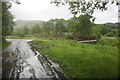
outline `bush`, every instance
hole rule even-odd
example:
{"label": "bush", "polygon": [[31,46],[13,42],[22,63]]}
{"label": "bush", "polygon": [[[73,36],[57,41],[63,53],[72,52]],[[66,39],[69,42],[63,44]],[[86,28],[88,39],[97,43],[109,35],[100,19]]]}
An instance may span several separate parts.
{"label": "bush", "polygon": [[104,38],[102,38],[98,40],[97,44],[102,45],[106,45],[118,47],[120,44],[119,40],[117,39]]}
{"label": "bush", "polygon": [[105,36],[112,37],[114,36],[114,33],[112,32],[108,32],[110,33],[106,33]]}

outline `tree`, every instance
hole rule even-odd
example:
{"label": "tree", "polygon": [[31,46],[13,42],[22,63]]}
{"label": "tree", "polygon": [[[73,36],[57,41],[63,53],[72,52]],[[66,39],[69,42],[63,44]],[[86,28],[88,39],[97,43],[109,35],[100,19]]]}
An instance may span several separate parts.
{"label": "tree", "polygon": [[110,32],[110,28],[107,27],[101,24],[96,24],[94,27],[93,25],[92,32],[94,35],[104,35],[109,32]]}
{"label": "tree", "polygon": [[69,33],[76,34],[77,33],[76,29],[77,23],[74,21],[77,19],[74,18],[72,18],[69,20],[68,21],[67,29]]}
{"label": "tree", "polygon": [[[14,24],[14,20],[13,22],[14,17],[13,16],[9,10],[11,8],[12,4],[11,2],[1,2],[0,0],[0,2],[2,5],[2,37],[3,35],[2,39],[4,40],[4,37],[12,33],[12,32],[14,28],[13,29]],[[18,4],[19,4],[21,3],[17,1],[19,0],[16,0],[12,1]]]}
{"label": "tree", "polygon": [[55,25],[54,29],[57,35],[58,36],[62,36],[66,31],[65,20],[63,19],[55,19],[54,22],[55,20]]}
{"label": "tree", "polygon": [[46,22],[44,22],[42,28],[43,32],[47,34],[48,35],[49,33],[50,35],[52,31],[52,27],[50,22],[48,21]]}
{"label": "tree", "polygon": [[11,8],[11,3],[5,2],[3,2],[2,5],[2,35],[5,36],[9,35],[13,30],[14,23],[13,19],[14,19],[10,11],[9,12],[9,8]]}
{"label": "tree", "polygon": [[25,36],[25,33],[24,33],[22,28],[18,28],[20,29],[16,29],[13,33],[13,34],[18,36],[23,37]]}
{"label": "tree", "polygon": [[27,26],[27,25],[23,27],[23,31],[25,35],[28,35],[30,30]]}
{"label": "tree", "polygon": [[74,34],[85,36],[89,35],[91,33],[91,29],[93,25],[94,24],[90,21],[89,16],[84,14],[85,15],[82,15],[78,17],[71,18],[71,19],[68,24],[69,30],[71,32]]}
{"label": "tree", "polygon": [[92,31],[93,36],[94,35],[98,35],[96,36],[101,35],[101,30],[102,30],[100,26],[98,25],[94,26],[93,25]]}
{"label": "tree", "polygon": [[[0,36],[1,36],[2,36],[2,3],[0,1]],[[0,38],[0,42],[2,38],[0,37]]]}
{"label": "tree", "polygon": [[31,33],[33,34],[42,32],[41,31],[41,29],[39,25],[39,24],[35,24],[31,29]]}
{"label": "tree", "polygon": [[[75,15],[80,13],[84,13],[92,16],[92,14],[93,14],[95,9],[98,9],[104,11],[102,10],[107,10],[106,4],[107,5],[109,2],[109,0],[103,0],[105,1],[97,0],[91,0],[87,2],[88,1],[82,0],[52,0],[51,3],[52,4],[53,3],[57,5],[55,6],[66,5],[68,4],[69,5],[69,9],[71,12],[71,13]],[[113,0],[111,0],[111,4],[115,3],[115,1]],[[116,1],[117,6],[118,5],[118,1]]]}
{"label": "tree", "polygon": [[62,19],[63,18],[59,19],[55,18],[57,19],[53,19],[49,20],[49,22],[51,26],[51,30],[52,34],[54,34],[56,36],[62,36],[66,33],[64,32],[67,32],[66,27],[67,27],[66,20]]}

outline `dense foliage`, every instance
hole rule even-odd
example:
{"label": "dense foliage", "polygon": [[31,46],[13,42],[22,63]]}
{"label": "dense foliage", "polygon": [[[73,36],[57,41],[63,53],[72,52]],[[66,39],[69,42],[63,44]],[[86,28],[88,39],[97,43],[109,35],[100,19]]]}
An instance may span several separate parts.
{"label": "dense foliage", "polygon": [[10,11],[9,10],[11,7],[11,3],[7,2],[3,2],[2,5],[2,35],[5,36],[9,35],[13,30],[14,20],[13,22],[13,17]]}
{"label": "dense foliage", "polygon": [[23,36],[28,35],[37,34],[41,36],[54,36],[56,37],[70,35],[68,34],[74,35],[72,34],[79,35],[85,35],[83,36],[88,35],[90,35],[92,31],[91,30],[91,29],[93,25],[94,24],[90,21],[89,16],[85,15],[80,15],[82,16],[71,18],[70,20],[58,19],[52,19],[46,22],[38,23],[34,25],[31,27],[25,25],[25,26],[21,28],[17,28],[15,29],[13,34],[16,35],[20,35],[18,36],[25,35]]}
{"label": "dense foliage", "polygon": [[119,47],[120,44],[119,39],[115,38],[117,39],[104,38],[102,38],[98,40],[97,44],[102,45],[107,45],[117,47]]}
{"label": "dense foliage", "polygon": [[89,16],[87,15],[82,15],[78,17],[70,18],[72,19],[68,21],[68,28],[69,32],[77,35],[77,34],[80,35],[85,36],[90,34],[91,33],[91,29],[93,25],[91,21],[90,20]]}
{"label": "dense foliage", "polygon": [[18,36],[28,36],[32,35],[33,37],[33,35],[42,36],[56,36],[54,37],[66,36],[75,35],[75,36],[79,35],[84,36],[100,36],[113,37],[117,37],[118,35],[118,31],[119,29],[117,23],[112,23],[100,24],[96,24],[92,23],[90,19],[85,15],[80,15],[82,16],[72,18],[68,20],[60,19],[52,19],[48,21],[44,22],[45,21],[41,21],[31,24],[30,25],[31,21],[29,23],[29,21],[24,24],[25,25],[21,24],[25,22],[22,22],[19,27],[19,24],[18,23],[15,27],[15,29],[12,34]]}
{"label": "dense foliage", "polygon": [[[1,40],[3,44],[2,45],[3,48],[7,47],[10,43],[5,40],[5,37],[11,34],[14,29],[14,20],[13,22],[14,17],[13,16],[9,10],[12,6],[12,2],[6,1],[8,2],[1,2],[0,0],[0,27],[1,33],[0,33],[2,37],[0,39],[1,39],[0,42]],[[19,0],[16,0],[12,1],[18,4],[21,4],[17,1]]]}
{"label": "dense foliage", "polygon": [[[74,14],[81,13],[79,12],[83,13],[87,13],[91,14],[89,13],[93,14],[94,10],[97,9],[102,10],[102,11],[107,9],[106,5],[109,3],[110,3],[110,1],[108,0],[102,0],[104,1],[100,0],[89,0],[88,2],[84,0],[66,0],[60,1],[62,0],[51,0],[51,4],[52,3],[56,4],[56,6],[60,6],[62,4],[63,5],[68,4],[69,6],[70,11]],[[111,0],[111,2],[111,4],[116,3],[116,5],[119,5],[118,1],[116,0],[117,1]]]}

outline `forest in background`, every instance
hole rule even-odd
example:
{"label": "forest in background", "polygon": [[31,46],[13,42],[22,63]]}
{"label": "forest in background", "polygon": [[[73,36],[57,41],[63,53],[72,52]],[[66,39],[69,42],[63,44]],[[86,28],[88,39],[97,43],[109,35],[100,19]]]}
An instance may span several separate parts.
{"label": "forest in background", "polygon": [[12,36],[26,37],[29,36],[46,37],[45,36],[59,37],[74,36],[74,37],[77,36],[85,36],[87,37],[92,36],[96,37],[94,36],[100,36],[113,37],[117,37],[118,35],[118,24],[120,23],[110,23],[100,24],[96,24],[92,22],[88,19],[87,20],[83,14],[82,16],[78,17],[71,18],[70,20],[66,20],[61,18],[62,19],[52,19],[48,21],[30,20],[32,21],[28,20],[30,21],[18,20],[16,22],[16,26],[14,27],[14,31],[12,32]]}

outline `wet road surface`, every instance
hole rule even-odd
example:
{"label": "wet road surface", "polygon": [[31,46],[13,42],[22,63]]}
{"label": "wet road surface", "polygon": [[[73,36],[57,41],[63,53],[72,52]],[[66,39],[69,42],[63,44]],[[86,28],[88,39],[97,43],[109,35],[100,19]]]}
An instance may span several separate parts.
{"label": "wet road surface", "polygon": [[3,54],[3,78],[15,78],[19,79],[26,78],[31,79],[35,80],[33,79],[37,79],[39,78],[41,80],[41,79],[58,80],[62,80],[66,79],[63,74],[60,68],[59,69],[59,65],[54,63],[50,60],[49,60],[44,57],[39,53],[31,48],[31,46],[27,43],[32,40],[22,39],[7,39],[7,40],[12,42],[12,44],[2,52]]}

